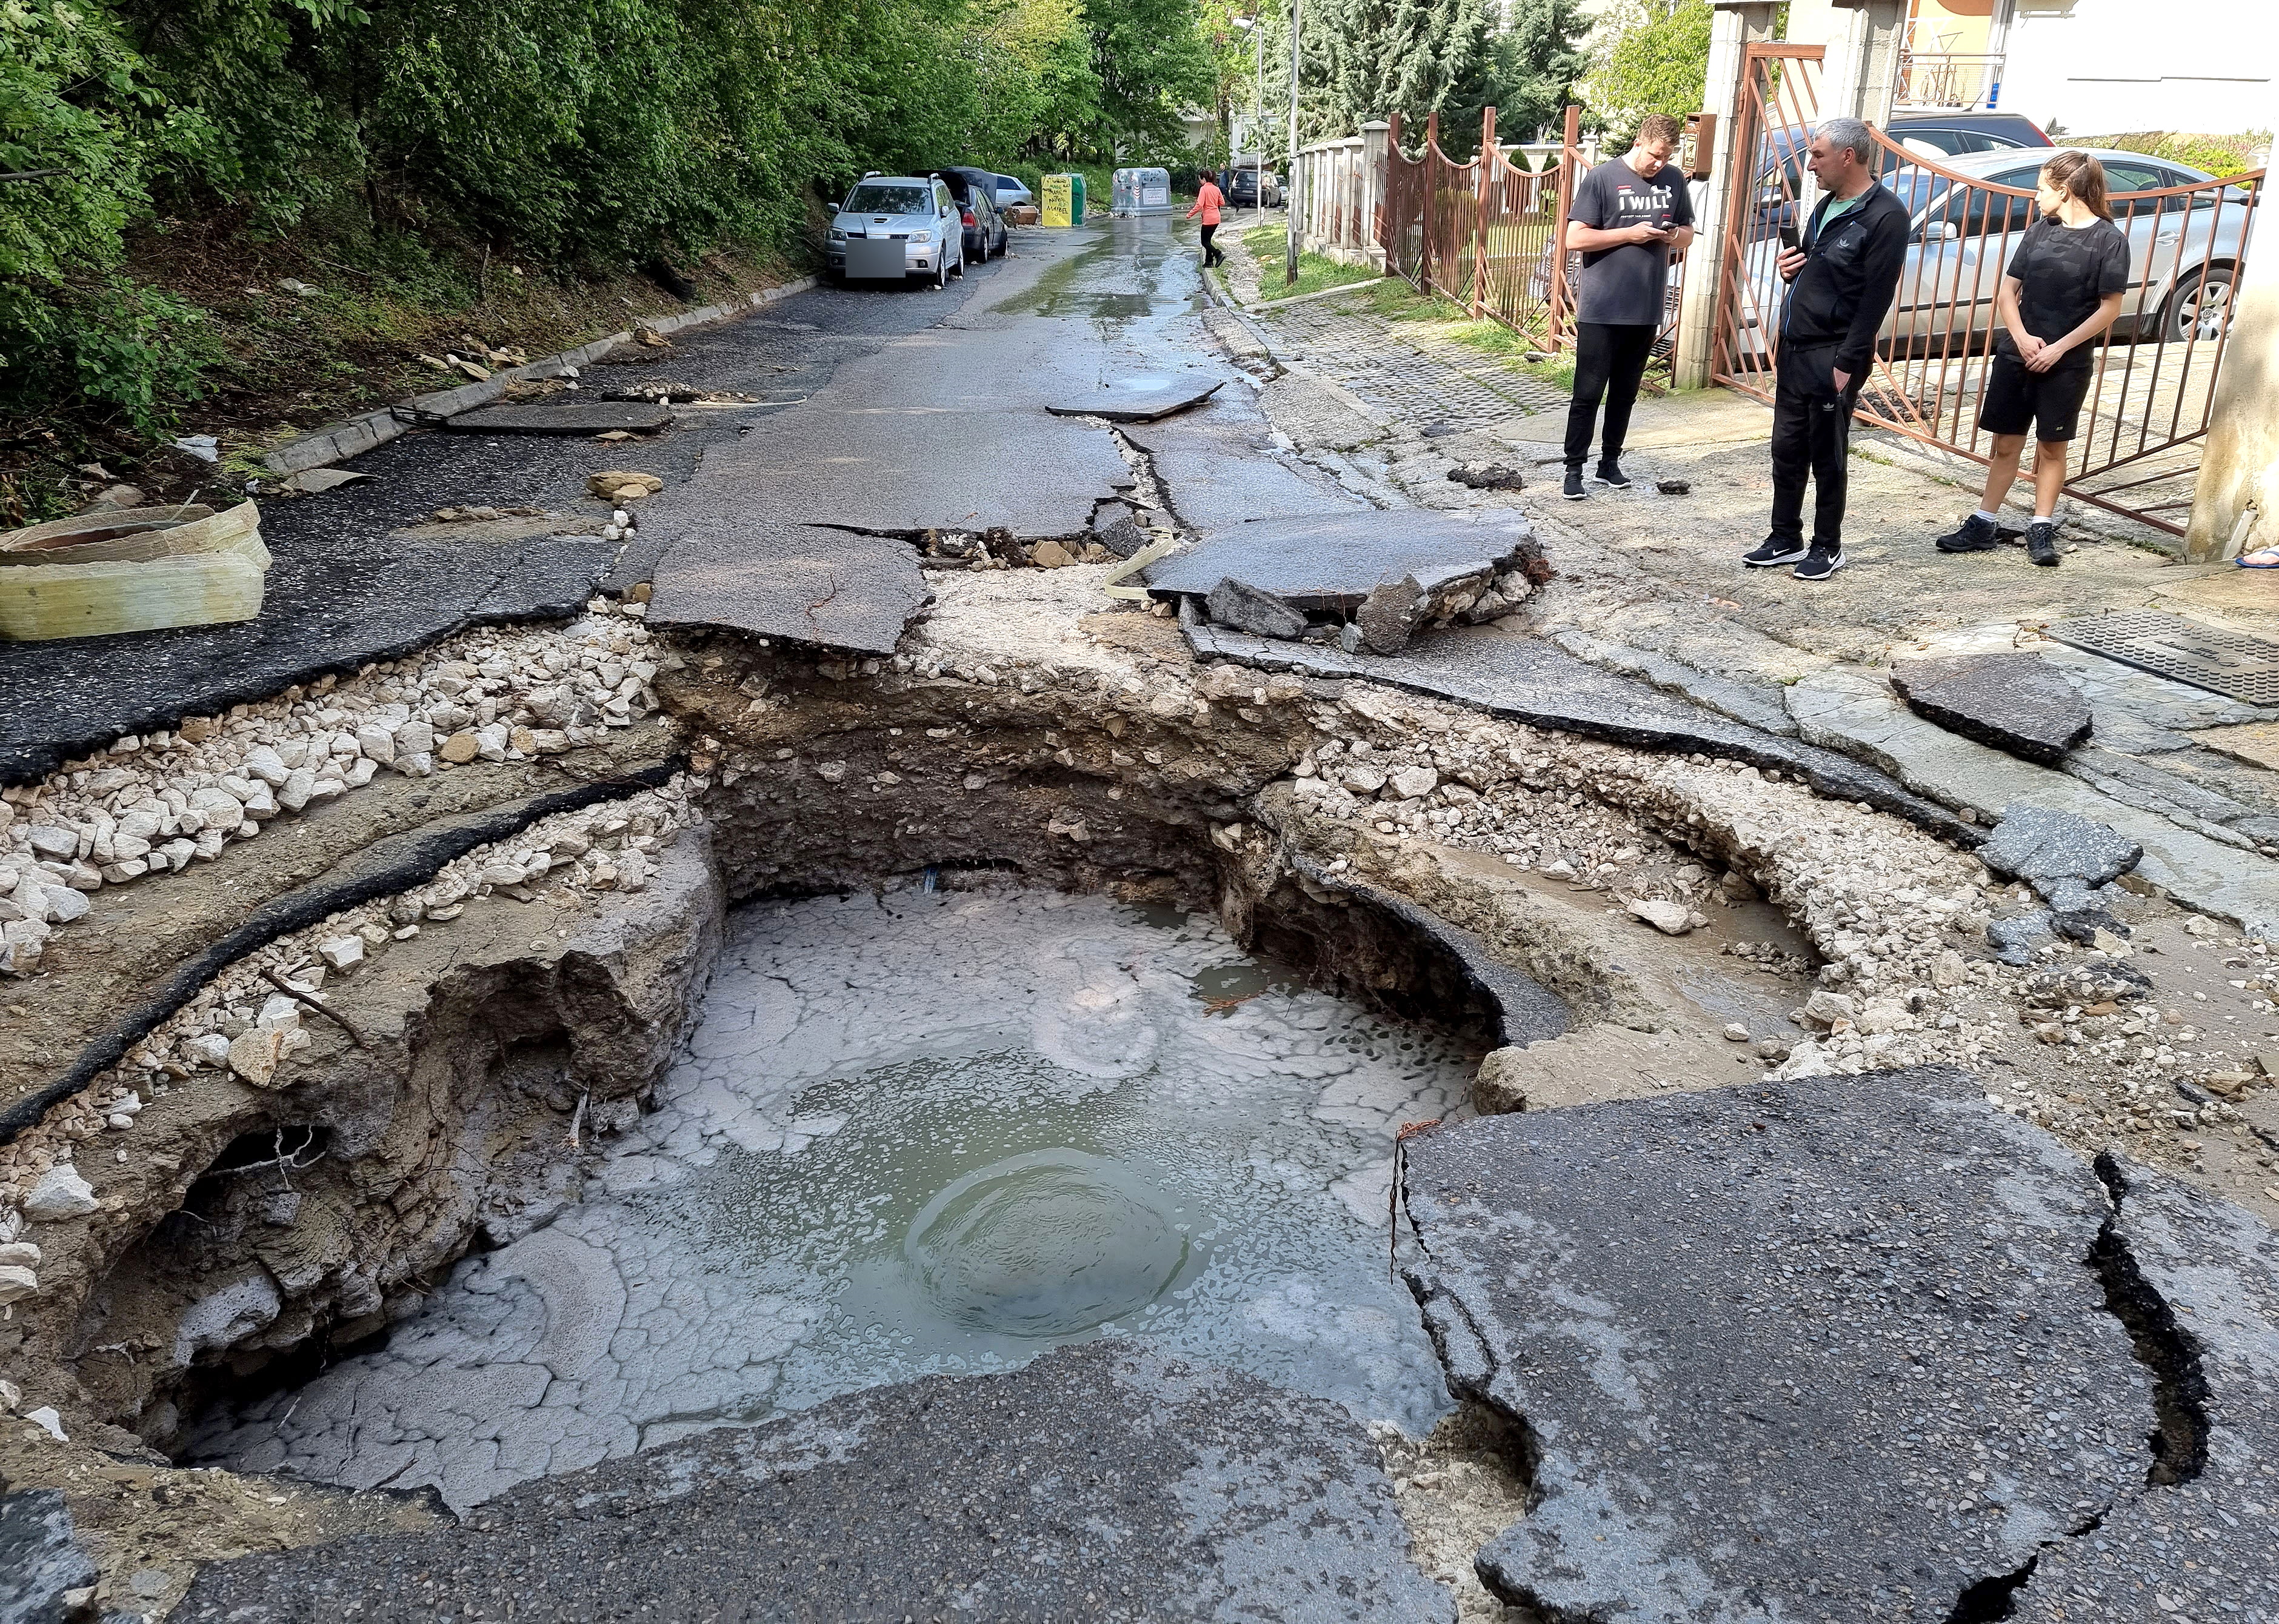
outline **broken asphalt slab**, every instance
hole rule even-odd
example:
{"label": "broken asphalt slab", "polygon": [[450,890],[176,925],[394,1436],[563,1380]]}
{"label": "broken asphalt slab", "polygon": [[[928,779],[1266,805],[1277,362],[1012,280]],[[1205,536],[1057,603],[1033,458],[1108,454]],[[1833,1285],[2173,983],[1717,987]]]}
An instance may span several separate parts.
{"label": "broken asphalt slab", "polygon": [[2092,718],[2088,704],[2060,669],[2037,654],[1997,652],[1912,660],[1895,664],[1890,681],[1916,714],[1961,735],[2034,762],[2053,765],[2091,735]]}
{"label": "broken asphalt slab", "polygon": [[73,757],[105,747],[117,737],[176,726],[182,719],[269,698],[291,684],[409,652],[474,624],[567,618],[579,612],[617,552],[614,543],[564,536],[498,544],[464,542],[423,544],[389,539],[348,546],[314,540],[275,542],[260,617],[241,623],[6,647],[7,702],[0,705],[0,784],[41,778]]}
{"label": "broken asphalt slab", "polygon": [[2034,1624],[2080,1624],[2083,1620],[2239,1620],[2241,1624],[2279,1624],[2279,1544],[2271,1533],[2279,1508],[2279,1239],[2260,1219],[2152,1168],[2106,1156],[2098,1165],[2119,1203],[2107,1247],[2122,1265],[2123,1312],[2131,1314],[2160,1372],[2160,1458],[2150,1482],[2109,1513],[2097,1530],[2049,1548],[2016,1597],[2013,1617]]}
{"label": "broken asphalt slab", "polygon": [[1367,509],[1357,512],[1257,521],[1216,530],[1189,548],[1148,568],[1147,584],[1158,596],[1207,594],[1220,579],[1230,578],[1304,610],[1328,611],[1356,608],[1376,587],[1412,577],[1427,588],[1439,580],[1520,567],[1522,552],[1533,541],[1532,525],[1514,515],[1479,518],[1422,509]]}
{"label": "broken asphalt slab", "polygon": [[2112,828],[2145,851],[2137,876],[2183,905],[2235,922],[2252,933],[2279,934],[2279,864],[2244,848],[2229,831],[2214,831],[2179,809],[2172,816],[2132,804],[2073,774],[2038,766],[1966,739],[1912,714],[1884,684],[1848,670],[1830,670],[1808,675],[1785,689],[1785,705],[1805,739],[1879,768],[1918,794],[1968,813],[1987,826],[2014,805],[2068,811]]}
{"label": "broken asphalt slab", "polygon": [[2156,1388],[2091,1264],[2110,1209],[2096,1175],[2048,1135],[1991,1108],[1966,1073],[1930,1069],[1761,1085],[1475,1120],[1408,1139],[1400,1195],[1423,1252],[1408,1275],[1454,1389],[1524,1425],[1532,1443],[1534,1509],[1482,1549],[1476,1566],[1492,1593],[1553,1617],[1650,1624],[1796,1618],[1911,1621],[1999,1616],[1963,1609],[2136,1493],[2150,1467]]}
{"label": "broken asphalt slab", "polygon": [[209,1566],[173,1616],[184,1624],[267,1624],[349,1617],[433,1616],[441,1608],[534,1621],[643,1618],[832,1620],[935,1618],[1255,1620],[1255,1624],[1454,1623],[1454,1599],[1410,1564],[1408,1536],[1373,1444],[1344,1409],[1233,1373],[1167,1360],[1128,1342],[1060,1347],[1014,1374],[925,1380],[861,1391],[757,1428],[717,1429],[514,1491],[478,1508],[457,1528],[395,1537],[366,1537]]}
{"label": "broken asphalt slab", "polygon": [[648,622],[651,626],[722,629],[875,656],[891,654],[902,632],[932,601],[915,549],[909,542],[809,526],[724,538],[691,537],[667,548],[655,566]]}
{"label": "broken asphalt slab", "polygon": [[1024,540],[1080,535],[1086,530],[1095,502],[1130,489],[1134,481],[1109,431],[1080,422],[1034,415],[890,405],[830,410],[812,402],[776,413],[742,437],[710,449],[694,479],[651,500],[641,515],[642,529],[678,537],[819,524],[879,533],[904,534],[929,528],[1007,528]]}
{"label": "broken asphalt slab", "polygon": [[1224,379],[1201,377],[1136,387],[1109,385],[1095,396],[1073,398],[1047,406],[1050,414],[1062,417],[1090,417],[1117,424],[1153,422],[1201,404],[1224,386]]}
{"label": "broken asphalt slab", "polygon": [[668,407],[652,402],[571,402],[552,401],[537,403],[485,407],[446,419],[441,426],[456,433],[583,435],[611,432],[651,433],[671,426],[674,416]]}
{"label": "broken asphalt slab", "polygon": [[1861,803],[1900,817],[1968,847],[1984,833],[1937,803],[1910,793],[1875,769],[1844,755],[1748,726],[1632,679],[1587,663],[1546,643],[1487,625],[1429,632],[1400,655],[1380,656],[1304,642],[1288,642],[1236,633],[1204,624],[1186,624],[1184,633],[1198,655],[1226,658],[1254,668],[1333,679],[1358,678],[1461,704],[1500,716],[1647,750],[1700,752],[1795,774],[1822,795]]}
{"label": "broken asphalt slab", "polygon": [[2065,881],[2088,889],[2104,885],[2134,869],[2144,855],[2142,847],[2103,823],[2070,813],[2021,805],[2005,808],[2001,820],[1979,849],[1980,859],[1999,876],[2024,880],[2046,899]]}

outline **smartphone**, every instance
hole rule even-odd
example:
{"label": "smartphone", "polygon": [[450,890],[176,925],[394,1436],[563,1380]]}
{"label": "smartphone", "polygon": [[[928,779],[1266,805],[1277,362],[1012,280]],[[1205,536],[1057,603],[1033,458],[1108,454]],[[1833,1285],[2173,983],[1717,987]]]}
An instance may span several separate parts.
{"label": "smartphone", "polygon": [[1783,222],[1777,227],[1779,240],[1784,252],[1795,249],[1799,246],[1799,234],[1797,226],[1792,223]]}

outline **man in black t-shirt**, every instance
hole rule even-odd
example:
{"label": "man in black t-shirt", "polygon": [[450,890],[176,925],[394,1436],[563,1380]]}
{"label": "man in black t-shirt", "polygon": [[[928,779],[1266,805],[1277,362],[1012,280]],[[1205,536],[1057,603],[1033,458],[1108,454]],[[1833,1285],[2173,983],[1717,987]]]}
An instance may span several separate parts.
{"label": "man in black t-shirt", "polygon": [[2053,156],[2037,180],[2037,218],[2014,253],[1997,296],[1997,313],[2002,322],[1981,401],[1978,428],[1993,436],[1981,506],[1935,544],[1945,553],[1990,552],[2000,543],[1995,514],[2014,479],[2028,431],[2032,429],[2037,443],[2034,516],[2026,531],[2030,562],[2048,568],[2059,563],[2054,507],[2064,484],[2068,453],[2094,372],[2095,343],[2116,315],[2130,279],[2130,243],[2109,217],[2102,167],[2087,153],[2068,149]]}
{"label": "man in black t-shirt", "polygon": [[1584,470],[1602,395],[1606,406],[1600,458],[1592,482],[1621,489],[1629,484],[1618,463],[1638,388],[1663,318],[1672,255],[1684,251],[1692,236],[1691,202],[1684,178],[1669,162],[1683,133],[1677,119],[1655,113],[1642,120],[1629,154],[1594,168],[1583,178],[1571,202],[1563,249],[1584,255],[1577,314],[1574,387],[1565,443],[1564,496],[1572,501],[1585,496]]}

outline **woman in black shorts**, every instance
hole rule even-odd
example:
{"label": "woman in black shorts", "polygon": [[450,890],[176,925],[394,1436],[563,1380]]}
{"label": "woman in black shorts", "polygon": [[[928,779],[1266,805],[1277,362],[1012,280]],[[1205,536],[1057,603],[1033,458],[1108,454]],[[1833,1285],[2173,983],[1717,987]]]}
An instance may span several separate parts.
{"label": "woman in black shorts", "polygon": [[2129,282],[2129,249],[2127,238],[2112,221],[2102,167],[2094,157],[2076,149],[2056,155],[2039,172],[2036,203],[2038,217],[2026,232],[2006,272],[1996,305],[2002,324],[1982,399],[1978,427],[1992,435],[1991,459],[1979,509],[1935,544],[1946,553],[1986,552],[1999,545],[1995,514],[2014,479],[2029,427],[2037,438],[2034,517],[2027,531],[2028,556],[2038,566],[2058,564],[2054,507],[2065,479],[2068,447],[2094,372],[2093,342],[2114,320]]}

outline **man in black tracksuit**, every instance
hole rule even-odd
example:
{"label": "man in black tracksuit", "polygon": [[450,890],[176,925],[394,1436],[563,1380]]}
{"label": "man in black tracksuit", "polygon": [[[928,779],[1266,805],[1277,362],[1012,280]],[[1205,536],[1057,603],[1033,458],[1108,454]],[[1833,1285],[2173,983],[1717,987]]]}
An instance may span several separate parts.
{"label": "man in black tracksuit", "polygon": [[[1777,347],[1772,456],[1775,491],[1769,536],[1742,561],[1753,568],[1792,563],[1798,579],[1823,580],[1845,565],[1841,543],[1851,413],[1874,356],[1876,336],[1896,293],[1907,247],[1910,220],[1907,207],[1873,178],[1874,142],[1866,126],[1856,119],[1822,121],[1813,137],[1808,164],[1825,193],[1807,226],[1800,246],[1780,255],[1779,273],[1789,283]],[[1815,482],[1814,526],[1808,548],[1801,523],[1807,479]]]}

